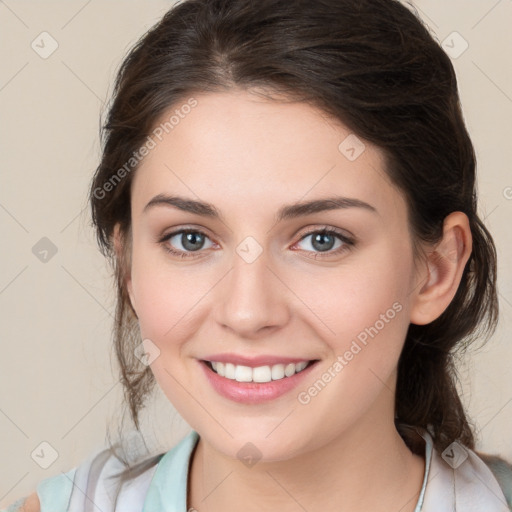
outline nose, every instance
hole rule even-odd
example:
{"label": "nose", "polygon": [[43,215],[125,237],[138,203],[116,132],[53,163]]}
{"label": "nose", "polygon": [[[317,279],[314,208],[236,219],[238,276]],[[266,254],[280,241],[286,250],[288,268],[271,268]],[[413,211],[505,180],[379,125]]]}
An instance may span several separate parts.
{"label": "nose", "polygon": [[216,286],[217,321],[224,329],[228,329],[239,338],[255,339],[268,334],[285,326],[290,317],[289,301],[290,297],[290,292],[281,276],[269,266],[269,259],[264,250],[254,261],[249,262],[235,252],[232,267],[220,286]]}

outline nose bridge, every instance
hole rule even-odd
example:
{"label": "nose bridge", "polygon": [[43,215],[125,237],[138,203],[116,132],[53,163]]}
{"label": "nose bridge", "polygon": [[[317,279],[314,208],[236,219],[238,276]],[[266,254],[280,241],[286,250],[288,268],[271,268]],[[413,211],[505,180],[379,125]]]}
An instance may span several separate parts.
{"label": "nose bridge", "polygon": [[236,247],[232,260],[232,267],[220,292],[223,296],[219,297],[218,322],[236,332],[241,336],[249,337],[256,334],[260,331],[281,326],[287,321],[288,313],[285,290],[283,285],[270,268],[272,264],[268,250],[263,248],[253,237],[247,237]]}

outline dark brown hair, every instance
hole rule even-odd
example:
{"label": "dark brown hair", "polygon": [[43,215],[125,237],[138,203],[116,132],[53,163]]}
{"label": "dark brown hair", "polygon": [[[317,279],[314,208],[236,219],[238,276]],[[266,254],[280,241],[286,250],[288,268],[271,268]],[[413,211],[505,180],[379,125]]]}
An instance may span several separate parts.
{"label": "dark brown hair", "polygon": [[[92,216],[101,250],[114,264],[118,293],[114,341],[127,403],[135,426],[139,429],[139,412],[155,383],[152,372],[134,356],[134,348],[141,342],[137,320],[129,302],[123,276],[130,261],[130,187],[137,165],[125,166],[155,128],[155,124],[169,108],[186,102],[194,93],[225,91],[235,88],[259,89],[311,104],[344,123],[353,133],[379,147],[385,156],[387,175],[406,198],[412,241],[434,243],[440,239],[444,218],[453,211],[463,211],[469,218],[474,246],[454,300],[439,318],[427,325],[410,325],[399,362],[396,398],[396,424],[430,429],[436,447],[441,450],[455,439],[473,449],[474,436],[457,391],[454,357],[476,339],[488,337],[495,329],[498,312],[496,285],[496,252],[492,238],[477,214],[474,149],[463,120],[454,69],[448,56],[413,11],[396,0],[188,0],[178,3],[132,48],[120,67],[103,134],[103,154],[90,189]],[[113,228],[118,222],[128,244],[124,261],[116,259],[112,244]]]}

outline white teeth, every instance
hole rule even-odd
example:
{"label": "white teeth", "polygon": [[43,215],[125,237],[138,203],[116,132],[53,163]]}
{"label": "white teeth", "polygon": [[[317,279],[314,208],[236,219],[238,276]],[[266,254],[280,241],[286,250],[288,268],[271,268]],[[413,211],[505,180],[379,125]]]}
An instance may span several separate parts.
{"label": "white teeth", "polygon": [[272,379],[271,369],[270,366],[264,366],[262,367],[257,367],[253,369],[252,370],[252,381],[262,383],[266,382],[270,382]]}
{"label": "white teeth", "polygon": [[295,369],[296,371],[295,365],[294,363],[290,363],[285,366],[284,372],[286,377],[290,377],[295,374]]}
{"label": "white teeth", "polygon": [[224,376],[229,379],[234,380],[235,378],[235,365],[234,365],[231,363],[225,363],[225,374]]}
{"label": "white teeth", "polygon": [[235,379],[239,382],[251,382],[252,380],[252,368],[246,366],[238,365],[237,365],[235,369]]}
{"label": "white teeth", "polygon": [[246,366],[212,361],[211,364],[214,371],[219,375],[226,378],[240,382],[251,382],[264,383],[292,376],[296,373],[298,373],[305,369],[310,361],[305,361],[298,363],[278,364],[271,366],[262,366],[253,368]]}
{"label": "white teeth", "polygon": [[282,364],[279,364],[272,366],[271,372],[271,376],[272,380],[277,380],[281,379],[285,377],[284,365]]}
{"label": "white teeth", "polygon": [[296,372],[299,372],[303,370],[308,364],[308,362],[306,361],[299,363],[296,364]]}

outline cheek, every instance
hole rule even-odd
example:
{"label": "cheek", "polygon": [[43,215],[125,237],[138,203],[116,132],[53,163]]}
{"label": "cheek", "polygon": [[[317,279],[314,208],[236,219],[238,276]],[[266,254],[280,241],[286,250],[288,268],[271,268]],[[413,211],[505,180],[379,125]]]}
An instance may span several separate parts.
{"label": "cheek", "polygon": [[137,306],[137,312],[142,339],[149,339],[159,349],[159,355],[150,366],[158,382],[171,401],[180,401],[180,385],[193,379],[195,367],[190,364],[191,358],[195,357],[196,344],[207,341],[197,331],[203,327],[211,314],[212,292],[216,284],[222,276],[212,268],[204,268],[200,270],[192,264],[182,266],[170,263],[164,254],[159,254],[155,251],[141,249],[138,254],[135,249],[132,264],[132,283]]}
{"label": "cheek", "polygon": [[317,313],[321,320],[316,322],[324,336],[324,341],[329,347],[329,355],[322,364],[322,373],[303,385],[297,398],[303,412],[323,419],[322,428],[334,435],[372,407],[378,397],[388,404],[394,401],[393,378],[409,324],[408,311],[409,279],[408,262],[398,265],[393,254],[379,251],[381,258],[372,262],[360,261],[358,265],[316,281],[317,286],[312,288],[302,287],[300,292],[308,304],[322,304]]}
{"label": "cheek", "polygon": [[190,407],[190,398],[184,390],[190,381],[189,366],[183,364],[183,348],[188,340],[192,339],[199,324],[197,317],[200,311],[200,297],[205,294],[200,282],[195,282],[193,276],[163,268],[161,262],[153,261],[151,265],[141,257],[132,267],[132,276],[133,288],[136,299],[141,338],[150,340],[159,350],[158,357],[151,363],[151,369],[159,386],[173,405],[189,420],[187,412]]}
{"label": "cheek", "polygon": [[[318,317],[315,323],[329,349],[329,354],[323,366],[323,376],[320,383],[310,382],[304,387],[300,403],[311,403],[311,407],[318,411],[327,410],[335,403],[343,403],[345,419],[353,417],[370,405],[380,393],[391,387],[391,379],[398,362],[409,324],[409,298],[413,256],[409,258],[406,246],[399,249],[391,243],[368,252],[352,264],[344,266],[323,275],[319,273],[314,279],[315,287],[299,281],[295,289],[297,293]],[[338,420],[334,420],[331,428],[335,429]]]}
{"label": "cheek", "polygon": [[[144,244],[135,242],[133,248],[132,256],[131,279],[132,290],[142,338],[149,339],[159,347],[165,334],[176,324],[178,314],[176,306],[180,304],[180,298],[183,294],[178,283],[172,283],[164,276],[162,264],[155,256],[155,251],[146,249]],[[134,232],[134,239],[137,239]]]}
{"label": "cheek", "polygon": [[319,269],[307,279],[300,279],[290,273],[287,279],[294,284],[293,288],[294,292],[311,312],[310,316],[326,339],[332,340],[333,349],[342,350],[350,340],[359,336],[363,341],[369,330],[375,332],[374,326],[383,336],[386,332],[392,340],[398,332],[402,333],[408,325],[407,313],[411,282],[411,260],[404,256],[404,251],[398,250],[389,244],[380,246],[359,256],[355,254],[352,260],[348,260],[337,268]]}
{"label": "cheek", "polygon": [[163,274],[156,268],[146,267],[133,277],[134,291],[136,296],[137,310],[142,337],[152,339],[157,345],[165,343],[169,344],[173,339],[180,339],[190,326],[190,320],[194,315],[194,306],[200,299],[202,287],[200,283],[195,281],[196,278],[187,278],[178,272]]}

